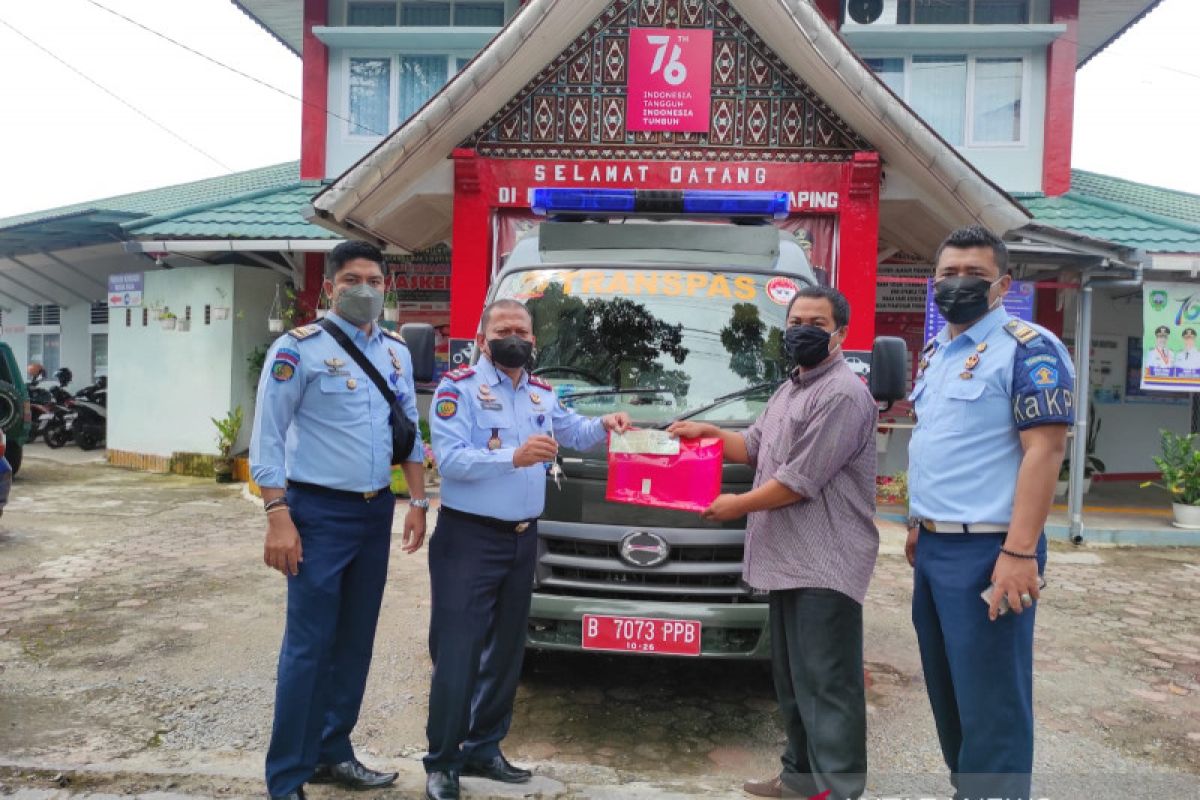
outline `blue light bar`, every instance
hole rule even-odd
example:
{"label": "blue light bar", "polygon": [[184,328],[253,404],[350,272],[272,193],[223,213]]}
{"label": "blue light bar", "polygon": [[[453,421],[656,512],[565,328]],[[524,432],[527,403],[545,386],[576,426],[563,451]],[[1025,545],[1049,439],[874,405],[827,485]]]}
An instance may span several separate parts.
{"label": "blue light bar", "polygon": [[635,189],[578,189],[556,188],[535,188],[533,192],[532,209],[534,213],[542,215],[554,213],[632,213],[635,209]]}
{"label": "blue light bar", "polygon": [[684,191],[683,196],[683,213],[689,215],[707,215],[741,217],[745,216],[781,219],[787,216],[791,206],[787,192],[755,191]]}
{"label": "blue light bar", "polygon": [[598,216],[613,215],[751,217],[780,219],[788,216],[790,204],[787,192],[767,191],[702,191],[561,188],[535,188],[532,192],[532,210],[539,215],[570,214]]}

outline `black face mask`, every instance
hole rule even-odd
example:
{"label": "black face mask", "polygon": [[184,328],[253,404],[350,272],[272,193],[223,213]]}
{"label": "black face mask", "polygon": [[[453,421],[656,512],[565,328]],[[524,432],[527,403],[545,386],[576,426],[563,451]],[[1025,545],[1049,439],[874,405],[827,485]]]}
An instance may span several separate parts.
{"label": "black face mask", "polygon": [[783,340],[783,347],[792,364],[805,368],[814,367],[826,359],[830,353],[831,333],[815,325],[794,325],[787,328]]}
{"label": "black face mask", "polygon": [[532,352],[532,343],[515,335],[503,338],[488,340],[488,344],[492,361],[499,366],[513,369],[525,367],[529,363]]}
{"label": "black face mask", "polygon": [[934,300],[940,311],[947,321],[953,324],[966,324],[976,321],[989,311],[989,293],[992,283],[983,278],[971,276],[952,276],[937,281],[934,286]]}

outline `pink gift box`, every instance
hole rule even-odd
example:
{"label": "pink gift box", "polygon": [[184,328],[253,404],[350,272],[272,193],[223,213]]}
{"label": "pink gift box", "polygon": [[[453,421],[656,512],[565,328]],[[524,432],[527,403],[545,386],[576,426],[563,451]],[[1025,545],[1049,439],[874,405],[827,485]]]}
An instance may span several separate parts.
{"label": "pink gift box", "polygon": [[718,438],[680,439],[680,452],[676,455],[662,455],[617,453],[609,452],[606,497],[609,501],[662,508],[699,512],[707,509],[720,493],[723,461],[723,442]]}

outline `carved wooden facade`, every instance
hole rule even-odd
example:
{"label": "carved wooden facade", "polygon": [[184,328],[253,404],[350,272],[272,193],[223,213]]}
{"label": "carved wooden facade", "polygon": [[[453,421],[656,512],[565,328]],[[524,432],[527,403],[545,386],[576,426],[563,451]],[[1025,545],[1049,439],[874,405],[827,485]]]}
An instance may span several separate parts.
{"label": "carved wooden facade", "polygon": [[[464,144],[485,156],[504,158],[619,159],[723,161],[820,162],[847,161],[853,152],[873,149],[831,110],[796,73],[780,60],[725,0],[614,0],[582,34]],[[705,28],[713,29],[712,98],[708,133],[626,131],[626,93],[630,27]]]}

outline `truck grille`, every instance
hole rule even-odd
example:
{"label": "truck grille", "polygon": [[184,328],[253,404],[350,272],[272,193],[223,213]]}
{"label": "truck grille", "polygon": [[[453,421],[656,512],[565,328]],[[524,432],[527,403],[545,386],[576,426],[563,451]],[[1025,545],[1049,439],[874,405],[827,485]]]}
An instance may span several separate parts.
{"label": "truck grille", "polygon": [[667,562],[652,568],[631,567],[619,558],[619,544],[611,542],[584,541],[576,539],[543,537],[538,574],[538,591],[549,594],[654,601],[719,603],[762,602],[761,597],[754,601],[741,580],[743,545],[672,545]]}

